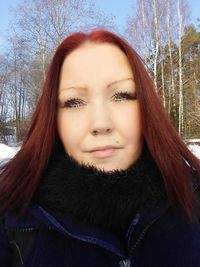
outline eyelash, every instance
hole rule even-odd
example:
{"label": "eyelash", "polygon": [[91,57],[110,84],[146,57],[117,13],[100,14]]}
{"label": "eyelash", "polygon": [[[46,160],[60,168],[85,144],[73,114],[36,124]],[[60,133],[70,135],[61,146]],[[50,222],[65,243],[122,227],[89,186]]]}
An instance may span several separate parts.
{"label": "eyelash", "polygon": [[[81,99],[77,98],[71,98],[67,100],[66,100],[63,105],[62,107],[65,108],[77,108],[79,103],[84,102]],[[126,100],[136,100],[137,98],[135,94],[126,92],[126,91],[124,92],[120,91],[122,92],[115,93],[112,97],[112,98],[116,96],[119,96],[126,97],[125,101]],[[72,105],[76,104],[75,105],[75,106]]]}

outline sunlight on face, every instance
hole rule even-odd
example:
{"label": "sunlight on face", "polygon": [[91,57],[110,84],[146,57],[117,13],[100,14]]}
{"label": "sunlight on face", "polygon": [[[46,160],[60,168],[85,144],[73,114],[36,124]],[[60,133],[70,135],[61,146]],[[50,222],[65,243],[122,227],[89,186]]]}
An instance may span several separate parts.
{"label": "sunlight on face", "polygon": [[66,152],[81,163],[93,165],[100,169],[107,171],[118,169],[127,169],[139,156],[141,152],[143,144],[139,106],[136,96],[136,91],[133,74],[130,65],[126,56],[117,46],[106,43],[99,44],[95,43],[85,43],[66,57],[61,70],[58,97],[58,108],[57,121],[58,133]]}

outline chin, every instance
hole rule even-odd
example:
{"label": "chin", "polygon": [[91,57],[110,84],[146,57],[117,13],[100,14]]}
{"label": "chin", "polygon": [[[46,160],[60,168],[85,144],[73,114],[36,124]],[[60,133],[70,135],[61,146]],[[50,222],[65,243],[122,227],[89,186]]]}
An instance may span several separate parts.
{"label": "chin", "polygon": [[124,167],[117,165],[112,165],[114,164],[110,165],[105,165],[107,164],[103,165],[105,164],[97,165],[99,164],[95,165],[94,166],[99,170],[101,170],[105,172],[110,172],[116,170],[125,170],[128,168]]}

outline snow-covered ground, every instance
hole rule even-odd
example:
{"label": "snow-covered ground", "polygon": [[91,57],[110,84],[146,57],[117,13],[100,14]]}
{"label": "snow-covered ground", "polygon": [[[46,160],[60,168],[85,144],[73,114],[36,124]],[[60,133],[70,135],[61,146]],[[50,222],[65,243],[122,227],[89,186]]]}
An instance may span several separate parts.
{"label": "snow-covered ground", "polygon": [[[10,147],[4,144],[0,144],[0,161],[6,160],[13,157],[17,152],[20,148],[21,147]],[[189,149],[200,159],[200,146],[195,144],[193,145],[189,145]]]}
{"label": "snow-covered ground", "polygon": [[195,145],[194,143],[194,145],[190,145],[188,146],[189,148],[193,153],[194,154],[200,159],[200,146],[199,145]]}
{"label": "snow-covered ground", "polygon": [[16,154],[19,149],[19,147],[11,147],[4,144],[0,144],[0,160],[5,159],[11,158]]}

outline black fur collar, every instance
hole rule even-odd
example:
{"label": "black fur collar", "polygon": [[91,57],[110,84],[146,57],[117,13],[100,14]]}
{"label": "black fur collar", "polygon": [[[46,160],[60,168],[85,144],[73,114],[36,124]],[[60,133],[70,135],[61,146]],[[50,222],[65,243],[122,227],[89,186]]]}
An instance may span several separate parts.
{"label": "black fur collar", "polygon": [[54,156],[49,163],[40,185],[35,195],[35,201],[42,206],[53,213],[60,212],[74,216],[83,223],[94,225],[116,233],[119,235],[124,235],[134,215],[141,210],[149,207],[158,205],[162,201],[166,199],[161,174],[158,168],[145,145],[139,159],[126,170],[117,170],[106,172],[99,170],[92,166],[81,165],[75,160],[67,155]]}

